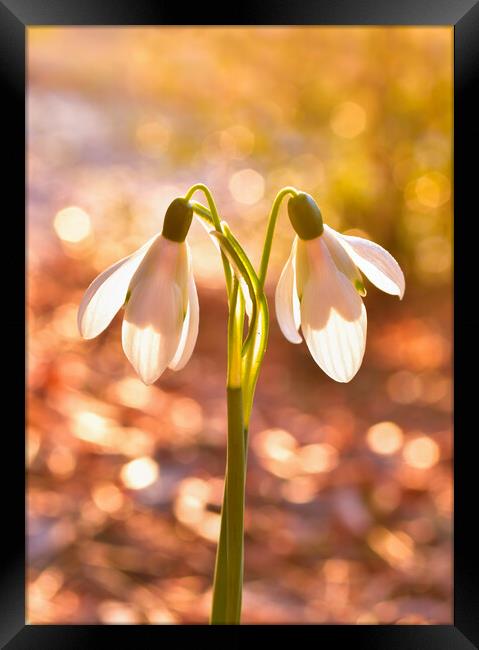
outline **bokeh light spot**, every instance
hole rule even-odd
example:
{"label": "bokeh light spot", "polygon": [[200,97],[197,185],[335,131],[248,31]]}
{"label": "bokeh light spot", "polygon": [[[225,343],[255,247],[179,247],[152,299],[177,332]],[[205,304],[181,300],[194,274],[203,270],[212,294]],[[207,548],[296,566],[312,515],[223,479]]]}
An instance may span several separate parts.
{"label": "bokeh light spot", "polygon": [[127,488],[134,490],[138,490],[143,489],[153,484],[159,478],[159,467],[155,460],[149,457],[141,457],[133,460],[124,465],[121,470],[120,476],[122,481]]}
{"label": "bokeh light spot", "polygon": [[99,483],[92,488],[92,497],[95,504],[102,511],[110,514],[116,512],[121,509],[124,503],[124,497],[119,488],[112,483]]}
{"label": "bokeh light spot", "polygon": [[440,452],[438,444],[428,436],[419,436],[407,442],[403,451],[403,456],[406,463],[412,467],[418,469],[428,469],[434,466],[439,460],[440,456]]}
{"label": "bokeh light spot", "polygon": [[59,211],[55,216],[53,225],[56,233],[61,240],[73,244],[81,242],[87,238],[91,233],[92,228],[90,216],[81,208],[76,206],[70,206]]}
{"label": "bokeh light spot", "polygon": [[330,123],[333,132],[342,137],[347,139],[351,139],[363,132],[366,126],[366,112],[359,104],[350,101],[346,101],[337,106],[333,113]]}
{"label": "bokeh light spot", "polygon": [[55,475],[66,478],[74,472],[76,465],[76,459],[71,449],[65,446],[56,446],[50,453],[48,457],[47,464],[50,471]]}
{"label": "bokeh light spot", "polygon": [[239,203],[247,205],[253,205],[263,198],[265,185],[263,176],[258,172],[253,169],[248,168],[235,172],[230,178],[228,186],[233,197]]}
{"label": "bokeh light spot", "polygon": [[313,474],[323,472],[328,472],[338,465],[338,452],[332,445],[325,443],[323,444],[314,444],[303,446],[298,452],[298,456],[301,468],[304,472]]}
{"label": "bokeh light spot", "polygon": [[400,449],[403,443],[403,433],[400,427],[392,422],[386,421],[384,422],[380,422],[369,428],[366,435],[368,445],[373,452],[382,455],[392,455]]}
{"label": "bokeh light spot", "polygon": [[418,201],[426,207],[435,208],[439,207],[448,201],[450,197],[450,186],[449,181],[445,175],[437,171],[433,171],[423,175],[416,181],[415,190]]}
{"label": "bokeh light spot", "polygon": [[410,404],[415,402],[421,397],[422,391],[422,383],[420,377],[416,374],[406,371],[399,371],[390,376],[387,381],[386,387],[389,395],[394,402],[401,404]]}

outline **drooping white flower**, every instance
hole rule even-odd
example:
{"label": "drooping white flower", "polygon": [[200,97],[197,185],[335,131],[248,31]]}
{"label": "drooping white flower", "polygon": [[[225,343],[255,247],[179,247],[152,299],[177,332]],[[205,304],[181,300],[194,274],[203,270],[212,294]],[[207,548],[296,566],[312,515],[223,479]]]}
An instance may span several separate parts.
{"label": "drooping white flower", "polygon": [[297,232],[289,258],[284,267],[276,289],[275,302],[277,319],[284,336],[293,343],[300,343],[302,339],[298,331],[300,327],[308,347],[315,361],[330,377],[339,382],[349,382],[358,371],[363,359],[366,341],[367,323],[366,310],[361,296],[365,295],[361,272],[380,289],[402,299],[405,288],[404,275],[396,260],[381,246],[364,238],[342,235],[322,222],[319,210],[311,197],[301,194],[290,201],[288,206],[291,220]]}
{"label": "drooping white flower", "polygon": [[122,329],[122,343],[124,352],[144,383],[150,384],[156,381],[167,367],[177,371],[183,368],[191,356],[197,339],[199,320],[199,308],[197,292],[194,280],[189,246],[185,239],[191,220],[191,208],[180,199],[176,199],[167,211],[162,234],[158,234],[131,255],[110,266],[92,282],[83,296],[78,313],[78,325],[81,335],[87,339],[95,338],[108,326],[118,311],[126,303]]}

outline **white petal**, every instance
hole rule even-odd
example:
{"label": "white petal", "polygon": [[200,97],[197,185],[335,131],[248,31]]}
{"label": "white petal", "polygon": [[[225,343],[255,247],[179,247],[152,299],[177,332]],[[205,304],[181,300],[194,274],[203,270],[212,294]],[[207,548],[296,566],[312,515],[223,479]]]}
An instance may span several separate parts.
{"label": "white petal", "polygon": [[366,292],[361,274],[351,257],[346,251],[337,234],[332,228],[325,226],[322,237],[326,244],[333,260],[338,269],[347,277],[349,278],[360,295],[365,296]]}
{"label": "white petal", "polygon": [[81,335],[86,339],[94,338],[102,332],[110,323],[124,303],[132,276],[134,275],[152,244],[160,235],[156,235],[135,252],[112,265],[95,278],[86,291],[80,304],[77,319],[78,327]]}
{"label": "white petal", "polygon": [[275,307],[278,324],[284,336],[292,343],[301,343],[302,339],[298,332],[300,324],[300,307],[296,289],[295,267],[296,261],[297,237],[295,237],[290,255],[281,273],[276,289],[275,296]]}
{"label": "white petal", "polygon": [[190,273],[188,285],[188,302],[187,313],[184,320],[180,343],[173,359],[169,365],[169,368],[176,371],[180,370],[186,365],[190,358],[195,346],[197,338],[199,326],[199,305],[197,292],[193,274]]}
{"label": "white petal", "polygon": [[180,343],[185,313],[185,285],[188,274],[188,262],[186,245],[168,241],[160,237],[136,273],[130,284],[131,296],[126,308],[122,331],[122,343],[125,354],[145,384],[150,384],[157,380],[173,359]]}
{"label": "white petal", "polygon": [[339,382],[348,382],[353,378],[361,365],[365,350],[367,323],[366,311],[363,302],[348,278],[335,266],[326,244],[322,237],[307,243],[311,271],[304,284],[301,305],[301,326],[308,347],[317,364],[332,378]]}
{"label": "white petal", "polygon": [[385,292],[394,295],[398,295],[401,300],[405,290],[405,280],[404,275],[398,263],[390,253],[378,244],[369,240],[359,237],[343,235],[333,231],[353,261],[375,286]]}

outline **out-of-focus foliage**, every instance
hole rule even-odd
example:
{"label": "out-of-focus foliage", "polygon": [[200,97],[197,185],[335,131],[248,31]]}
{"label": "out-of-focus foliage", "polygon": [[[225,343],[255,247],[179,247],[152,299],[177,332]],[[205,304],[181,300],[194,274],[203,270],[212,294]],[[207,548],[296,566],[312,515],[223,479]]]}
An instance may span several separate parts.
{"label": "out-of-focus foliage", "polygon": [[[225,417],[224,394],[226,304],[218,255],[201,227],[194,224],[190,236],[200,297],[200,336],[191,363],[180,373],[167,372],[154,387],[143,387],[121,352],[120,316],[98,340],[80,341],[76,328],[76,308],[86,287],[99,271],[128,253],[160,229],[167,204],[200,180],[213,188],[221,212],[257,263],[268,211],[277,190],[288,183],[314,195],[329,225],[375,239],[394,254],[406,273],[406,296],[402,303],[368,286],[368,343],[363,367],[350,385],[335,384],[318,369],[303,346],[291,346],[281,337],[271,308],[271,334],[252,421],[247,488],[244,622],[443,623],[451,622],[451,281],[451,216],[452,32],[449,28],[306,28],[123,28],[29,28],[28,166],[28,314],[29,620],[34,623],[207,622],[225,459]],[[270,298],[293,236],[285,214],[280,217],[268,285]]]}

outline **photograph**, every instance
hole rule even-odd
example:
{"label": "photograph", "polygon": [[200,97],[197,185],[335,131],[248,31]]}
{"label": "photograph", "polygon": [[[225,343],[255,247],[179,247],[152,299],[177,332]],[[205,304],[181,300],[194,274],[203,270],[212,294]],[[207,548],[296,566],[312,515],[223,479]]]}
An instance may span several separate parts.
{"label": "photograph", "polygon": [[453,211],[454,25],[105,26],[42,24],[26,28],[26,466],[26,622],[32,626],[101,625],[284,625],[453,626]]}

